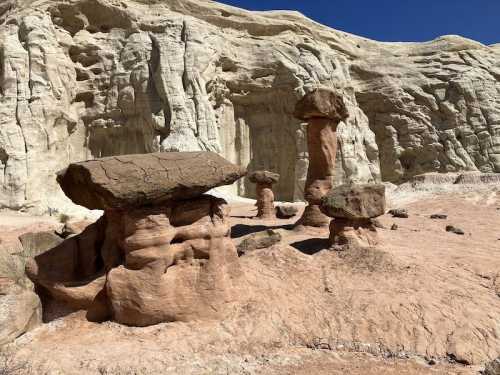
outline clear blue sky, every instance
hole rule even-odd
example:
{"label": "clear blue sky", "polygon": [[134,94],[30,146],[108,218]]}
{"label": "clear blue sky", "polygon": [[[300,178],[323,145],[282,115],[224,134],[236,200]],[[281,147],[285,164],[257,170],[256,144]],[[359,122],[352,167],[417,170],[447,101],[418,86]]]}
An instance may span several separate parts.
{"label": "clear blue sky", "polygon": [[218,2],[253,10],[290,9],[296,10],[317,21],[337,29],[369,38],[382,41],[428,41],[445,34],[456,34],[476,40],[486,44],[500,43],[500,0],[219,0]]}

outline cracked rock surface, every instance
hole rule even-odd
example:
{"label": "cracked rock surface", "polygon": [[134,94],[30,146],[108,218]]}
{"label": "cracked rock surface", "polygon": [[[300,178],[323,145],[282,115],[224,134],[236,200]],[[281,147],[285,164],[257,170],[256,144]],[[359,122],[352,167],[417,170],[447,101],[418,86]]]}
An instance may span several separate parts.
{"label": "cracked rock surface", "polygon": [[57,179],[66,195],[75,203],[91,209],[116,209],[157,205],[170,200],[194,198],[215,187],[233,183],[245,174],[244,169],[229,162],[217,154],[210,152],[170,152],[139,155],[116,156],[72,164],[58,175]]}

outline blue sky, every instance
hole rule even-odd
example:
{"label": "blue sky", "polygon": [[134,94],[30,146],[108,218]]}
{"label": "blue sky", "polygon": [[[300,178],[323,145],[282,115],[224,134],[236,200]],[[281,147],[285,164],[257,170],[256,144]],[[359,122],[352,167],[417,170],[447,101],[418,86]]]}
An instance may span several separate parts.
{"label": "blue sky", "polygon": [[296,10],[319,22],[340,30],[381,41],[428,41],[445,34],[458,34],[487,44],[500,43],[500,0],[259,0],[218,0],[223,3],[253,10],[290,9]]}

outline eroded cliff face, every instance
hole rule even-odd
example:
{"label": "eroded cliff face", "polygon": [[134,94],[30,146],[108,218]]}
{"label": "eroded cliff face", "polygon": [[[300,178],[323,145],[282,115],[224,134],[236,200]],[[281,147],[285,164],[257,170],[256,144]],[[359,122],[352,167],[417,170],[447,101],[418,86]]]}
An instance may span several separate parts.
{"label": "eroded cliff face", "polygon": [[[334,88],[346,97],[350,118],[339,126],[338,181],[372,182],[381,179],[398,182],[418,173],[430,171],[466,170],[500,171],[500,102],[497,98],[500,87],[500,47],[488,47],[457,37],[451,37],[424,44],[389,44],[375,42],[333,30],[313,22],[294,12],[249,12],[207,1],[179,0],[147,4],[106,0],[33,1],[11,0],[0,7],[0,207],[41,211],[65,206],[67,202],[55,183],[55,172],[73,161],[112,155],[161,151],[209,150],[218,152],[231,161],[253,169],[273,170],[282,176],[276,188],[277,200],[301,199],[307,167],[307,151],[304,128],[292,115],[295,104],[307,91],[320,84]],[[253,195],[253,185],[241,180],[231,191],[244,195]]]}

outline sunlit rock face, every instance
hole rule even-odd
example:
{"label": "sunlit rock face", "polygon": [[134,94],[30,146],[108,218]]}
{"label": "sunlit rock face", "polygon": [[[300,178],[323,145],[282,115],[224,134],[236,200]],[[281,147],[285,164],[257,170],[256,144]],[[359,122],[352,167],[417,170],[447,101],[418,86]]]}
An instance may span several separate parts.
{"label": "sunlit rock face", "polygon": [[[250,12],[215,3],[181,0],[149,3],[105,0],[37,1],[17,0],[0,4],[0,207],[38,211],[66,208],[69,204],[56,184],[55,173],[71,162],[105,156],[166,151],[215,151],[231,161],[253,170],[269,170],[280,174],[281,178],[275,189],[277,200],[302,199],[308,161],[305,126],[292,115],[295,104],[303,95],[319,85],[333,88],[344,97],[350,116],[339,125],[336,183],[386,181],[399,182],[419,173],[468,170],[500,173],[500,103],[498,97],[500,73],[500,46],[489,47],[458,37],[446,37],[427,43],[379,43],[324,27],[294,12]],[[233,193],[254,196],[255,188],[247,179],[228,188]]]}

